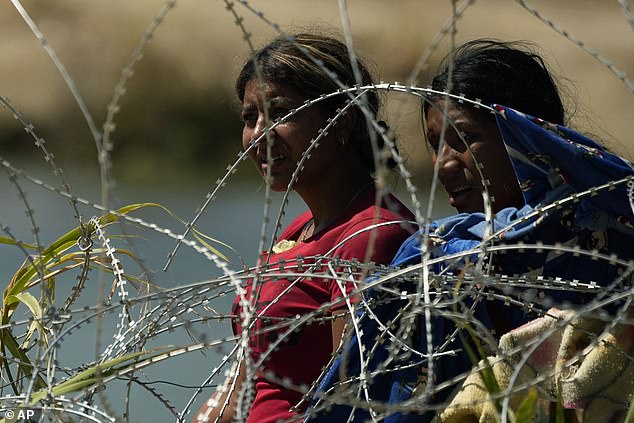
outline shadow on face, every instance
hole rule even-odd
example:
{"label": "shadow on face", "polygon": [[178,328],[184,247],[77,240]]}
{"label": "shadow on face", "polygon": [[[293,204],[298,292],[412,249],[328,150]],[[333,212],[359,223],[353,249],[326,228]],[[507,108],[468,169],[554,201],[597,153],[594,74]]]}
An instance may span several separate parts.
{"label": "shadow on face", "polygon": [[442,99],[434,102],[428,109],[426,118],[427,128],[427,141],[432,150],[433,165],[438,166],[438,176],[449,196],[450,205],[460,212],[470,213],[475,212],[484,212],[486,191],[493,213],[508,207],[520,207],[524,205],[524,199],[512,165],[493,115],[488,112],[457,104]]}

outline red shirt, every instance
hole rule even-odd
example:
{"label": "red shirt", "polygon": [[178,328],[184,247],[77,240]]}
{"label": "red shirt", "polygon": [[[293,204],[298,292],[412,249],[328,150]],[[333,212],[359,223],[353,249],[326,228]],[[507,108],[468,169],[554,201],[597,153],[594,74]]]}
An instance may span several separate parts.
{"label": "red shirt", "polygon": [[[255,313],[260,316],[250,330],[250,352],[253,363],[259,363],[255,378],[255,395],[247,422],[268,423],[291,419],[298,414],[289,410],[301,400],[302,393],[279,383],[283,379],[294,385],[310,386],[319,376],[322,368],[332,356],[332,328],[329,321],[319,321],[319,317],[329,316],[334,308],[345,310],[345,302],[340,302],[333,307],[325,307],[321,312],[315,313],[324,304],[338,299],[355,287],[350,281],[341,281],[344,291],[333,278],[311,278],[309,274],[328,272],[327,259],[315,266],[314,255],[326,255],[330,258],[365,260],[370,240],[374,240],[370,261],[380,264],[388,264],[402,243],[411,232],[397,223],[383,226],[360,234],[343,243],[346,238],[360,230],[378,223],[413,219],[411,213],[392,195],[387,196],[380,207],[375,206],[375,195],[374,191],[357,201],[327,228],[284,252],[273,253],[269,258],[265,252],[261,262],[266,263],[268,257],[267,277],[259,280],[256,286],[257,295],[253,295],[253,288],[250,281],[246,286],[247,296],[251,302],[255,302]],[[302,230],[312,218],[312,213],[306,212],[295,219],[281,235],[279,240],[297,240]],[[237,297],[234,303],[234,315],[240,315],[240,308]],[[312,313],[316,320],[301,322],[302,317]],[[289,272],[298,274],[277,278],[270,275]],[[241,324],[236,324],[234,332],[241,333]],[[345,272],[336,274],[344,277]]]}

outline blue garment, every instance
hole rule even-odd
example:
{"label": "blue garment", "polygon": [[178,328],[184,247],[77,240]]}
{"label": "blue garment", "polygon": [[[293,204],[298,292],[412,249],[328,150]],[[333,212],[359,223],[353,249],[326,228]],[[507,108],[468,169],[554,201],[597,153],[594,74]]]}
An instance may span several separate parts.
{"label": "blue garment", "polygon": [[[454,283],[433,286],[430,294],[434,307],[430,324],[426,326],[422,309],[404,296],[421,291],[418,279],[391,281],[368,290],[364,293],[368,308],[360,308],[357,315],[360,336],[353,336],[320,383],[305,419],[311,422],[371,422],[368,406],[386,423],[397,423],[428,421],[435,415],[434,405],[443,404],[453,386],[448,382],[444,388],[420,399],[425,392],[427,368],[432,365],[434,386],[469,371],[472,363],[467,355],[465,346],[475,347],[472,336],[458,330],[450,316],[455,304],[450,287],[455,286],[457,276],[469,274],[479,265],[488,275],[527,275],[593,283],[618,290],[632,279],[621,280],[620,276],[628,267],[584,255],[582,251],[591,251],[625,260],[634,259],[633,167],[629,162],[606,151],[602,146],[566,127],[555,125],[501,106],[495,106],[497,122],[525,199],[525,207],[503,209],[488,223],[484,213],[460,214],[435,221],[430,225],[427,245],[431,258],[451,258],[433,261],[429,269],[435,274],[445,274]],[[534,317],[527,308],[490,300],[493,289],[462,298],[462,305],[473,308],[471,327],[497,328],[498,334],[522,324]],[[582,294],[573,290],[517,290],[496,292],[546,307],[588,303],[604,294]],[[404,267],[421,263],[423,229],[405,241],[392,262],[393,266]],[[579,247],[581,254],[556,254],[548,249],[519,249],[487,254],[484,248],[506,244],[511,248],[519,243],[534,245],[540,242],[546,246],[560,244]],[[428,360],[426,327],[430,328],[434,353],[453,351],[455,355],[437,355],[431,364]],[[614,182],[612,187],[585,195],[585,191]],[[575,201],[562,202],[558,207],[543,208],[581,193]],[[413,325],[406,317],[418,311]],[[613,304],[604,310],[610,312],[620,304]],[[362,373],[361,347],[366,371]],[[405,345],[398,342],[398,337],[405,337]],[[630,178],[628,183],[619,182],[625,178]]]}

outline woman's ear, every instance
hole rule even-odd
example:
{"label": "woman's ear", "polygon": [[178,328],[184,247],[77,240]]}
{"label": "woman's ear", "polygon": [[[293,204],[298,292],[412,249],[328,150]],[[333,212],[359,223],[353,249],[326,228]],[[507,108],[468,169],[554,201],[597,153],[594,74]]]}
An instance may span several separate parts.
{"label": "woman's ear", "polygon": [[349,110],[339,117],[335,126],[336,134],[338,139],[343,146],[348,143],[353,134],[356,124],[357,115],[357,111],[353,109],[354,110]]}

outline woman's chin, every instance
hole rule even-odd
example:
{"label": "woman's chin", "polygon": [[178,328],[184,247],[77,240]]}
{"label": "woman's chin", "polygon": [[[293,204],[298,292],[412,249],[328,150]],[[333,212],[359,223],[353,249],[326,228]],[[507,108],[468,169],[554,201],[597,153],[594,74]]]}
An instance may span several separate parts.
{"label": "woman's chin", "polygon": [[[277,175],[274,174],[270,176],[268,184],[271,191],[276,192],[285,192],[289,186],[289,182],[288,178],[281,178]],[[266,175],[262,173],[263,182],[267,183],[266,182]]]}
{"label": "woman's chin", "polygon": [[274,178],[271,182],[270,187],[271,191],[276,192],[284,192],[288,189],[289,185],[288,181],[278,181]]}
{"label": "woman's chin", "polygon": [[470,213],[484,210],[481,201],[478,205],[474,200],[469,194],[471,194],[468,190],[459,194],[449,194],[449,202],[450,206],[456,209],[460,213]]}

